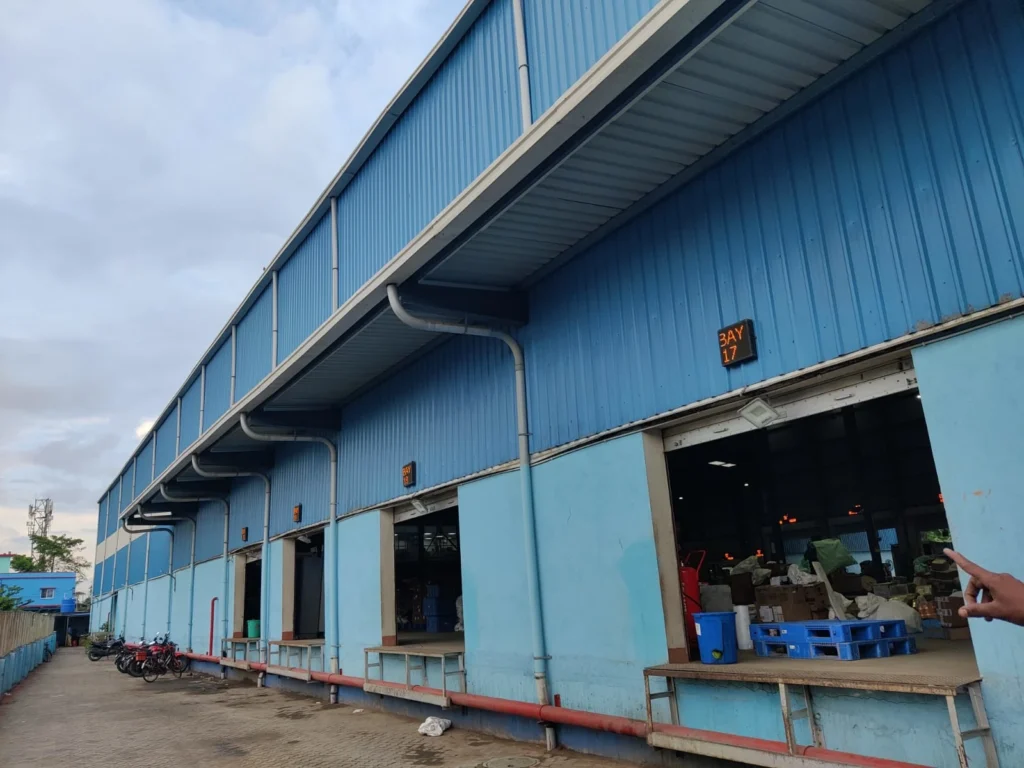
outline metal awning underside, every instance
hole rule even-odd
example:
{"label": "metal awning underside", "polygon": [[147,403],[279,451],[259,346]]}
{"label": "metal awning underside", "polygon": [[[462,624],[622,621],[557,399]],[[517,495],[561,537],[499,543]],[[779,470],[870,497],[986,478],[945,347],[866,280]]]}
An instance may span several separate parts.
{"label": "metal awning underside", "polygon": [[625,111],[562,162],[542,180],[427,275],[429,282],[505,288],[521,285],[583,239],[821,77],[927,6],[931,0],[758,0]]}
{"label": "metal awning underside", "polygon": [[[421,283],[509,290],[529,284],[624,220],[647,202],[679,186],[704,158],[818,80],[929,5],[931,0],[759,0],[750,3],[733,20],[539,179],[452,251],[422,272]],[[434,341],[437,336],[407,328],[386,308],[380,308],[358,329],[348,334],[265,405],[266,410],[317,409],[339,405]]]}

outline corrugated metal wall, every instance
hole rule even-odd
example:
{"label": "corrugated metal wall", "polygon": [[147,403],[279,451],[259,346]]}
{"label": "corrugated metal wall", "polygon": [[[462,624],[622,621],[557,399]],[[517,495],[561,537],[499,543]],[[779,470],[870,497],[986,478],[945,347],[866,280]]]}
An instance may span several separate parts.
{"label": "corrugated metal wall", "polygon": [[139,583],[144,580],[146,569],[146,552],[149,534],[142,534],[129,543],[130,555],[128,559],[128,584],[130,585]]}
{"label": "corrugated metal wall", "polygon": [[217,350],[207,365],[205,383],[205,391],[203,415],[203,431],[207,429],[219,419],[230,407],[231,342],[231,341],[229,337]]}
{"label": "corrugated metal wall", "polygon": [[[1020,148],[1024,142],[1024,28],[1019,7],[992,2],[974,4],[925,32],[610,237],[539,286],[531,297],[531,324],[524,329],[531,400],[531,431],[539,450],[848,353],[1022,293],[1024,269],[1020,235],[1024,230],[1024,165]],[[718,362],[717,329],[743,317],[755,320],[759,359],[728,371]]]}
{"label": "corrugated metal wall", "polygon": [[282,361],[331,315],[331,247],[330,214],[326,214],[278,272],[278,362]]}
{"label": "corrugated metal wall", "polygon": [[113,580],[112,589],[122,589],[126,584],[128,560],[129,544],[117,550],[114,556]]}
{"label": "corrugated metal wall", "polygon": [[120,481],[120,511],[123,511],[129,507],[133,499],[133,489],[134,459],[132,463],[129,467],[121,476]]}
{"label": "corrugated metal wall", "polygon": [[136,462],[136,471],[134,481],[134,494],[136,498],[148,485],[152,483],[153,478],[152,474],[153,468],[153,453],[154,449],[152,436],[150,437],[138,455]]}
{"label": "corrugated metal wall", "polygon": [[170,412],[157,428],[156,463],[156,471],[159,476],[173,461],[176,457],[177,417],[177,404]]}
{"label": "corrugated metal wall", "polygon": [[197,521],[196,561],[200,562],[221,556],[223,552],[223,505],[217,502],[202,502],[199,506]]}
{"label": "corrugated metal wall", "polygon": [[363,507],[407,493],[401,482],[401,467],[409,461],[417,462],[417,487],[424,488],[510,460],[516,455],[513,367],[511,355],[504,344],[490,339],[459,337],[444,344],[345,408],[339,438],[341,456],[346,457],[340,463],[340,512]]}
{"label": "corrugated metal wall", "polygon": [[108,493],[107,500],[108,498],[107,525],[106,536],[109,537],[116,532],[118,525],[118,515],[119,511],[118,498],[120,484],[119,480]]}
{"label": "corrugated metal wall", "polygon": [[[233,481],[230,497],[231,512],[229,538],[229,549],[234,550],[242,547],[260,543],[262,539],[265,489],[263,481],[258,478],[241,478]],[[243,542],[241,538],[241,530],[244,526],[248,528],[248,541]]]}
{"label": "corrugated metal wall", "polygon": [[[520,331],[526,352],[533,450],[542,450],[866,347],[1023,292],[1024,196],[1024,12],[996,0],[972,4],[929,29],[627,225],[538,285],[530,295],[530,323]],[[400,466],[414,459],[424,488],[513,458],[511,370],[497,342],[460,340],[435,350],[345,409],[340,437],[342,511],[401,496]],[[743,317],[755,320],[759,360],[727,371],[718,360],[717,330]],[[468,418],[466,399],[478,397],[480,411]]]}
{"label": "corrugated metal wall", "polygon": [[236,382],[235,401],[240,400],[260,382],[271,371],[272,339],[272,290],[268,287],[263,292],[238,325],[236,335]]}
{"label": "corrugated metal wall", "polygon": [[181,397],[180,449],[183,453],[199,436],[199,426],[201,391],[201,379],[198,375],[187,387]]}
{"label": "corrugated metal wall", "polygon": [[[272,483],[270,528],[272,536],[299,527],[303,527],[328,520],[329,514],[329,456],[325,445],[308,444],[283,444],[277,447],[271,477]],[[293,509],[297,504],[302,506],[300,523],[293,523]]]}
{"label": "corrugated metal wall", "polygon": [[106,538],[107,524],[107,512],[109,495],[104,495],[98,506],[97,544],[101,543]]}
{"label": "corrugated metal wall", "polygon": [[102,577],[102,585],[101,590],[103,594],[110,593],[114,587],[115,579],[115,556],[108,556],[103,562]]}
{"label": "corrugated metal wall", "polygon": [[[169,573],[172,542],[171,534],[160,532],[152,532],[146,535],[150,538],[149,549],[148,567],[146,571],[146,578],[152,579]],[[189,537],[184,535],[184,526],[181,526],[182,538],[188,541]]]}
{"label": "corrugated metal wall", "polygon": [[[191,559],[192,533],[192,526],[188,523],[177,523],[175,527],[175,533],[172,540],[172,569],[175,570],[188,566]],[[198,535],[196,544],[198,545]]]}
{"label": "corrugated metal wall", "polygon": [[499,155],[521,133],[515,60],[513,19],[509,0],[495,0],[413,103],[339,199],[340,295],[342,304],[404,246]]}
{"label": "corrugated metal wall", "polygon": [[656,4],[658,0],[617,0],[613,2],[581,2],[577,0],[525,0],[524,5],[532,107],[535,120],[541,115],[642,18]]}

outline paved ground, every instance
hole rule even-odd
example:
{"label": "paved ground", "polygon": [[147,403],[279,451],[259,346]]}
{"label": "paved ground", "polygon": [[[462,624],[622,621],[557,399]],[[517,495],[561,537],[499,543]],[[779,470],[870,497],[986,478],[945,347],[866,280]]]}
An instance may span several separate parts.
{"label": "paved ground", "polygon": [[109,662],[90,663],[80,649],[60,649],[51,663],[43,665],[0,706],[0,764],[6,768],[27,768],[72,765],[76,768],[135,768],[223,767],[270,768],[279,766],[375,768],[414,766],[475,768],[493,760],[496,766],[528,763],[504,763],[501,758],[534,758],[542,768],[621,768],[624,764],[562,752],[545,754],[542,747],[507,741],[453,728],[439,738],[418,735],[417,722],[393,715],[326,704],[312,698],[199,676],[161,679],[151,684],[119,674]]}

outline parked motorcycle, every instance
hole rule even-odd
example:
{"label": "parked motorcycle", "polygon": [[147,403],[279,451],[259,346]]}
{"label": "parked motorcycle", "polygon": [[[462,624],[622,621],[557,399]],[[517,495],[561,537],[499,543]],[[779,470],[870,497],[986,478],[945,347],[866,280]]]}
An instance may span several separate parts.
{"label": "parked motorcycle", "polygon": [[88,653],[89,660],[94,662],[107,657],[118,655],[124,647],[125,642],[123,637],[119,637],[97,642],[91,643]]}

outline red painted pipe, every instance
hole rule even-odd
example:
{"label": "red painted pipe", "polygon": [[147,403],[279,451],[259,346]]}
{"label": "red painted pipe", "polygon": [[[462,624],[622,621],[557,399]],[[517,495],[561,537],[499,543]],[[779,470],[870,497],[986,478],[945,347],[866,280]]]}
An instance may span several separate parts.
{"label": "red painted pipe", "polygon": [[215,616],[215,606],[219,597],[214,596],[211,601],[210,612],[210,623],[208,654],[213,657],[214,618]]}
{"label": "red painted pipe", "polygon": [[[535,721],[567,725],[647,739],[646,722],[629,718],[472,694],[448,691],[447,695],[454,705],[531,719]],[[653,725],[655,731],[709,743],[750,749],[784,755],[789,755],[787,744],[783,742],[657,723]],[[919,764],[866,756],[803,745],[798,751],[800,755],[860,768],[928,768]],[[365,682],[363,678],[313,671],[311,675],[312,679],[320,682],[362,689]],[[442,696],[442,690],[420,686],[410,686],[414,692]],[[405,684],[375,680],[374,684],[406,690]],[[216,663],[219,659],[188,653],[191,658]],[[266,664],[253,662],[249,665],[253,671],[266,671]],[[307,670],[293,669],[299,673]]]}

